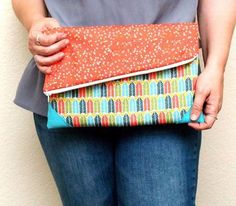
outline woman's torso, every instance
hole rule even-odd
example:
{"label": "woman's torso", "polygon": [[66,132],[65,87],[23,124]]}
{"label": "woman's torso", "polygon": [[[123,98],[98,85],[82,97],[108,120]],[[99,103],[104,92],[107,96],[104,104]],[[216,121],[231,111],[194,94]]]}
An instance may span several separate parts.
{"label": "woman's torso", "polygon": [[[196,15],[198,0],[122,0],[45,0],[45,4],[49,12],[49,15],[58,20],[61,26],[97,25],[126,24],[153,23],[176,22],[190,22],[194,21]],[[47,98],[42,91],[44,79],[44,74],[38,70],[33,58],[31,58],[23,73],[19,83],[14,101],[15,104],[35,113],[45,116],[47,116]]]}

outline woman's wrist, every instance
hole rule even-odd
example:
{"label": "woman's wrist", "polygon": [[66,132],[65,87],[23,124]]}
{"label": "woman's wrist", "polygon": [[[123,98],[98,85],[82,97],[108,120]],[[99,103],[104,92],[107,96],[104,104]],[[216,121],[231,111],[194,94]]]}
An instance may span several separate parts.
{"label": "woman's wrist", "polygon": [[207,70],[211,70],[218,74],[219,75],[224,75],[225,71],[225,66],[220,65],[215,62],[207,62],[204,69]]}
{"label": "woman's wrist", "polygon": [[219,74],[225,75],[224,74],[225,70],[225,66],[227,64],[223,61],[220,61],[219,58],[210,58],[208,57],[205,64],[205,69],[209,70],[213,70]]}

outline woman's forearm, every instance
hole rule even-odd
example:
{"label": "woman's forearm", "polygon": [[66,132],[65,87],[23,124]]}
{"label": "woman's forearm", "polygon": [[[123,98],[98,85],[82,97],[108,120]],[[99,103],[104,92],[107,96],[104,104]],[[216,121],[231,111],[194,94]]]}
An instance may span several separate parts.
{"label": "woman's forearm", "polygon": [[46,17],[47,13],[47,11],[43,0],[12,0],[12,5],[14,10],[17,17],[28,31],[30,31],[29,30],[31,26],[34,21],[41,18]]}
{"label": "woman's forearm", "polygon": [[198,20],[200,32],[202,46],[205,65],[209,68],[219,68],[223,73],[224,71],[225,65],[227,61],[232,36],[236,21],[236,0],[199,0],[198,13]]}

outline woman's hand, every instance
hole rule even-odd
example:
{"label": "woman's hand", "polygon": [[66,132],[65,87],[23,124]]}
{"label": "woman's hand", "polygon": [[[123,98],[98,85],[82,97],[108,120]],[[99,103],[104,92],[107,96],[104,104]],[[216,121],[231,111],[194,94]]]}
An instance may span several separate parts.
{"label": "woman's hand", "polygon": [[194,122],[188,123],[188,125],[197,130],[199,130],[210,129],[213,125],[216,119],[217,115],[221,109],[222,105],[223,97],[223,93],[224,75],[222,71],[222,69],[215,68],[211,66],[207,67],[207,65],[205,68],[199,76],[196,84],[196,88],[194,102],[192,110],[191,117],[192,120],[196,120],[199,116],[202,111],[205,115],[205,121],[204,123],[200,123]]}
{"label": "woman's hand", "polygon": [[46,29],[50,28],[61,27],[60,26],[56,19],[52,18],[45,17],[38,19],[34,22],[33,22],[31,27],[29,31],[28,40],[28,47],[30,51],[34,56],[34,58],[38,68],[41,72],[49,74],[51,72],[50,65],[56,62],[61,60],[64,56],[64,53],[59,51],[62,50],[69,42],[68,38],[67,40],[66,38],[66,34],[62,33],[57,33],[48,35],[41,33]]}

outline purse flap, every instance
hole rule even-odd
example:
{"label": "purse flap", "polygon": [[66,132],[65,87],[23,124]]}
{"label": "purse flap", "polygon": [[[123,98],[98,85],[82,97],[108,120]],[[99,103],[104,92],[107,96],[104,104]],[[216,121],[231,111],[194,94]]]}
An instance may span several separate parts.
{"label": "purse flap", "polygon": [[51,74],[46,74],[43,89],[44,95],[63,92],[100,83],[138,75],[145,74],[179,66],[191,62],[198,56],[199,50],[199,39],[198,26],[196,22],[191,22],[187,23],[144,24],[112,25],[82,26],[72,27],[63,27],[50,29],[45,31],[46,35],[55,32],[63,32],[68,34],[67,37],[70,42],[62,51],[66,54],[62,60],[51,65]]}

